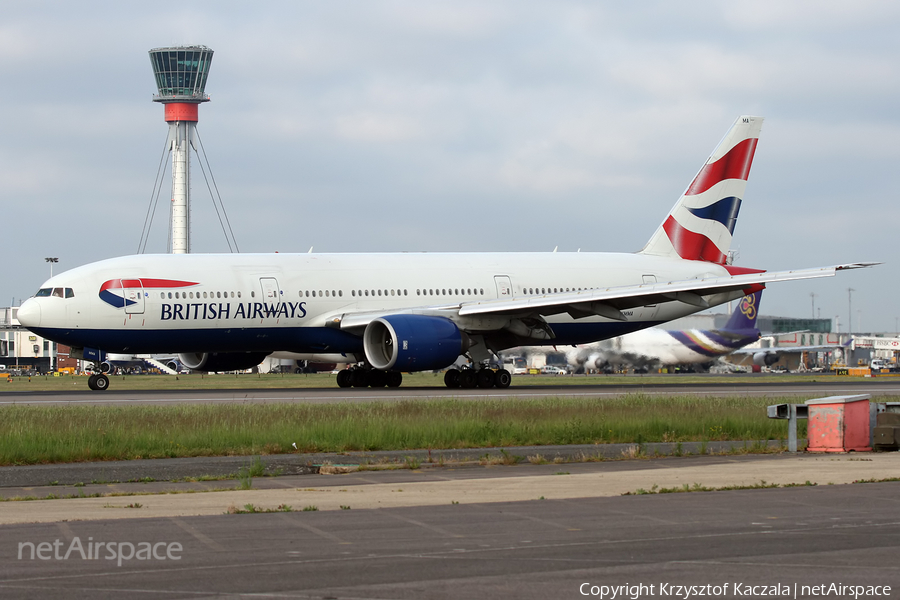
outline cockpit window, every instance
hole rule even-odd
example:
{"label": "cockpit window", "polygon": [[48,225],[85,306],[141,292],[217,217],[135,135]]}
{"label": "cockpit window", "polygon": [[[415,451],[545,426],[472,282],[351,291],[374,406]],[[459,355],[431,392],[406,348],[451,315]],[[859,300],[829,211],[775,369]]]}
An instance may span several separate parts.
{"label": "cockpit window", "polygon": [[74,296],[74,292],[72,288],[65,288],[65,298],[73,298]]}
{"label": "cockpit window", "polygon": [[52,288],[41,288],[35,295],[35,297],[48,297],[50,296],[52,292]]}
{"label": "cockpit window", "polygon": [[53,297],[63,298],[64,296],[64,292],[63,288],[54,288],[52,294]]}

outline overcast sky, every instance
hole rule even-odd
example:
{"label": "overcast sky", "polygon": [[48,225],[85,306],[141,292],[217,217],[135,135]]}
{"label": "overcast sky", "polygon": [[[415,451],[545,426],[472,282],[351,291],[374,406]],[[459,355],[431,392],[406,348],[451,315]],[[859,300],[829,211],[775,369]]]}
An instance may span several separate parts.
{"label": "overcast sky", "polygon": [[[167,131],[147,52],[160,46],[202,44],[215,51],[198,129],[241,252],[466,251],[635,251],[643,246],[738,114],[766,117],[734,239],[738,265],[777,271],[872,259],[887,264],[820,281],[772,284],[762,299],[763,314],[805,317],[836,317],[847,332],[848,288],[852,288],[853,331],[896,331],[899,316],[900,268],[894,258],[900,212],[897,200],[900,127],[900,4],[891,1],[601,2],[456,1],[450,2],[260,2],[170,3],[0,1],[0,115],[0,182],[4,236],[0,304],[30,296],[50,274],[43,257],[60,257],[55,271],[137,251]],[[227,244],[194,161],[192,247],[195,252],[227,252]],[[169,186],[166,180],[147,251],[166,251]]]}

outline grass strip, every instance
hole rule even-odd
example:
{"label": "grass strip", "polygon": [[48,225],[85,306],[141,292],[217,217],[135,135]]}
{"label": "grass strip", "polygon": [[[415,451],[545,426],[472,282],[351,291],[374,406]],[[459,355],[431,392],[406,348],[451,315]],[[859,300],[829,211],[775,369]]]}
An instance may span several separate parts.
{"label": "grass strip", "polygon": [[[449,399],[315,405],[298,403],[81,406],[0,405],[0,465],[179,457],[424,449],[454,449],[508,446],[786,439],[788,422],[765,417],[765,405],[781,402],[802,402],[799,398],[656,396],[630,394],[611,398],[472,399]],[[800,421],[801,437],[805,434],[805,422]]]}

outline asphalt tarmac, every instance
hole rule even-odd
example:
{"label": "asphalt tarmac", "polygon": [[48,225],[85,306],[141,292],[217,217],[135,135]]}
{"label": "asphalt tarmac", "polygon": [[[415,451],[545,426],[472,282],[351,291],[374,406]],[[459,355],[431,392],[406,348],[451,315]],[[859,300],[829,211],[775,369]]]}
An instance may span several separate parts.
{"label": "asphalt tarmac", "polygon": [[712,376],[710,382],[679,384],[676,376],[669,382],[660,382],[660,376],[647,377],[646,382],[641,381],[639,376],[628,376],[630,383],[617,384],[515,385],[506,389],[492,389],[450,390],[444,387],[352,388],[235,389],[177,391],[165,390],[116,391],[114,386],[103,392],[80,391],[64,392],[0,392],[0,405],[21,404],[67,404],[80,405],[220,403],[251,402],[259,403],[278,402],[326,403],[390,401],[443,398],[493,399],[512,398],[566,397],[613,397],[625,394],[714,396],[733,395],[772,396],[805,396],[809,398],[836,395],[870,394],[874,397],[900,394],[900,378],[847,378],[827,377],[813,381],[755,381],[751,379],[741,383],[717,383]]}
{"label": "asphalt tarmac", "polygon": [[[8,522],[21,510],[47,522],[0,525],[0,593],[5,598],[173,598],[228,597],[429,599],[562,598],[612,597],[609,585],[645,585],[627,597],[686,597],[680,585],[703,587],[706,595],[731,598],[767,593],[784,597],[818,597],[812,586],[857,585],[894,597],[900,585],[900,568],[895,564],[900,537],[900,482],[850,484],[852,480],[900,477],[900,456],[893,454],[792,457],[784,455],[716,456],[575,464],[353,473],[346,475],[295,475],[279,479],[286,487],[237,491],[2,503],[0,519]],[[620,495],[657,486],[758,484],[762,478],[772,483],[819,483],[787,488],[634,495]],[[290,497],[293,512],[226,514],[224,507],[248,504],[274,509]],[[735,587],[757,586],[755,594],[736,593]]]}

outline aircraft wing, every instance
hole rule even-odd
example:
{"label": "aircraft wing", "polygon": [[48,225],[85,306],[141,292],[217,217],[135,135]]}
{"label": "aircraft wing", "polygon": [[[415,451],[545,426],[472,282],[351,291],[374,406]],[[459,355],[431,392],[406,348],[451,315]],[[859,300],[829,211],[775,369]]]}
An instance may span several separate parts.
{"label": "aircraft wing", "polygon": [[803,353],[801,352],[826,352],[838,349],[846,349],[846,346],[834,344],[828,345],[794,346],[781,346],[758,348],[741,348],[733,351],[731,354],[740,355],[754,355],[759,353],[774,354]]}
{"label": "aircraft wing", "polygon": [[546,315],[568,312],[574,316],[579,313],[583,316],[597,315],[624,321],[621,310],[671,301],[679,301],[707,309],[710,305],[702,296],[712,295],[742,290],[758,285],[781,281],[799,280],[834,276],[838,271],[872,266],[880,263],[851,263],[842,265],[801,270],[757,273],[668,282],[655,283],[543,295],[541,296],[467,303],[460,305],[458,315],[463,316],[474,315],[524,313]]}
{"label": "aircraft wing", "polygon": [[400,313],[452,317],[477,316],[548,316],[567,312],[574,318],[600,316],[621,321],[627,320],[621,310],[673,301],[679,301],[702,308],[713,306],[703,296],[733,292],[772,282],[799,280],[834,276],[838,271],[869,267],[880,263],[866,262],[790,271],[767,272],[615,287],[505,299],[424,306],[411,309],[348,313],[330,316],[323,325],[345,329],[356,329],[364,327],[377,318]]}

